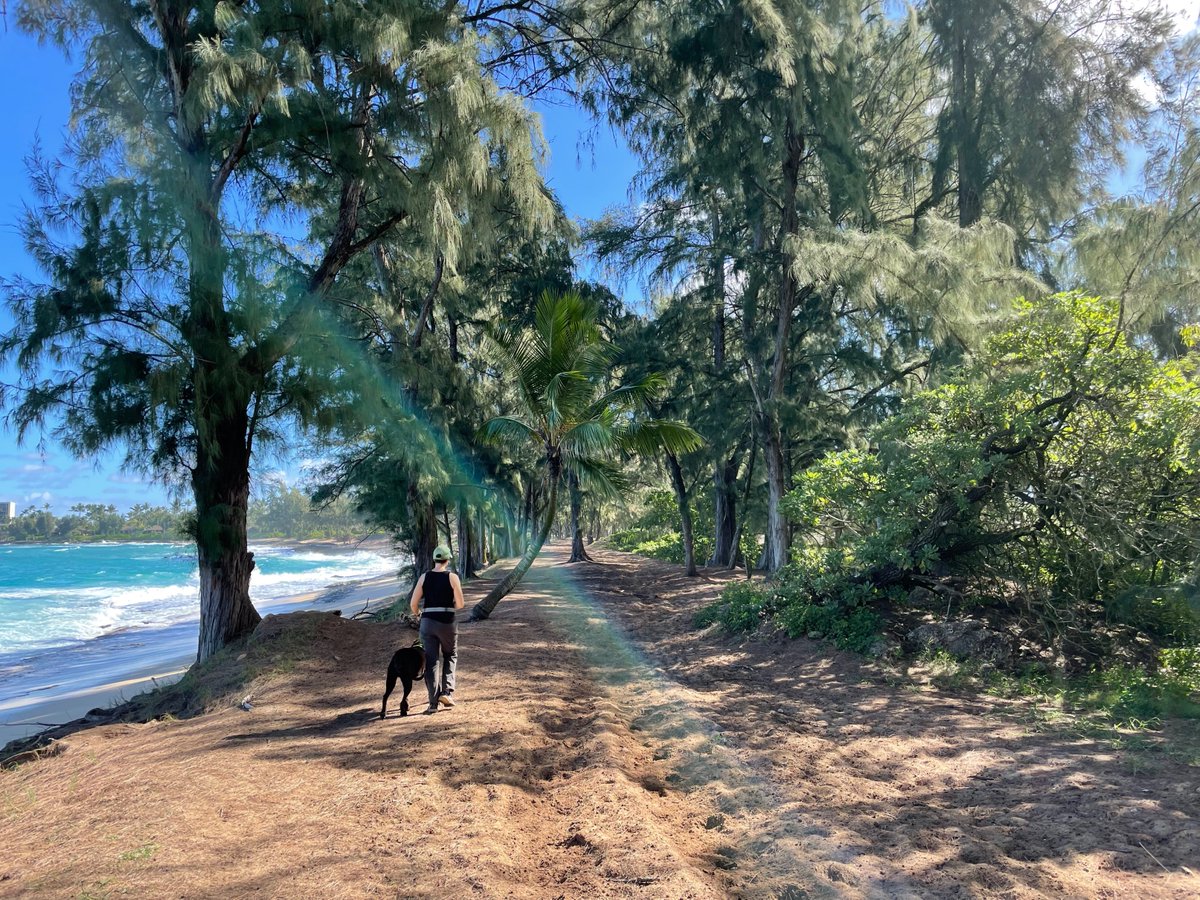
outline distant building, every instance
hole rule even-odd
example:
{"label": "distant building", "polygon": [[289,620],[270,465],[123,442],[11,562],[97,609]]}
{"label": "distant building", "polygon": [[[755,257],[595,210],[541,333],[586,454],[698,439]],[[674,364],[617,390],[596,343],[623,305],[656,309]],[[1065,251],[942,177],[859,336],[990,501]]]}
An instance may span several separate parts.
{"label": "distant building", "polygon": [[0,524],[5,524],[16,518],[16,506],[15,502],[7,501],[0,501]]}

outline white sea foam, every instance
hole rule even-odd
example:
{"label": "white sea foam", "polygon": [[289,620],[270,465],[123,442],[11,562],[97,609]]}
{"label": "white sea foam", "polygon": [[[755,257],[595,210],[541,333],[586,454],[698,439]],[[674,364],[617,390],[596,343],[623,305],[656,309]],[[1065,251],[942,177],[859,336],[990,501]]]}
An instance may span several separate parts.
{"label": "white sea foam", "polygon": [[[153,564],[168,558],[161,554],[150,557],[129,557],[133,568],[145,561],[147,572],[122,570],[123,583],[99,586],[53,587],[26,585],[0,587],[0,654],[21,653],[81,642],[118,629],[161,627],[197,619],[199,579],[196,567],[186,565],[176,577]],[[264,548],[251,579],[251,599],[257,603],[277,602],[291,596],[313,592],[354,579],[370,578],[395,573],[397,561],[366,550],[330,555],[307,550],[290,554],[287,548]],[[167,584],[144,584],[148,577],[160,582],[164,577],[176,579]],[[278,566],[301,567],[301,571],[270,571]]]}

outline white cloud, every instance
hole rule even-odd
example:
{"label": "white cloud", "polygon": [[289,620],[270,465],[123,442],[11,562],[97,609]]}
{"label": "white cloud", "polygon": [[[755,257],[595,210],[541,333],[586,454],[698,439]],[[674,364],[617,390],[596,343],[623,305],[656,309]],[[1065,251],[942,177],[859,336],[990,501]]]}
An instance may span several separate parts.
{"label": "white cloud", "polygon": [[121,472],[115,472],[108,476],[107,481],[114,484],[122,484],[140,486],[150,485],[150,482],[143,477],[137,475]]}
{"label": "white cloud", "polygon": [[40,492],[34,492],[26,495],[23,499],[23,503],[35,503],[39,502],[44,503],[50,503],[52,499],[52,494],[48,491],[44,491]]}

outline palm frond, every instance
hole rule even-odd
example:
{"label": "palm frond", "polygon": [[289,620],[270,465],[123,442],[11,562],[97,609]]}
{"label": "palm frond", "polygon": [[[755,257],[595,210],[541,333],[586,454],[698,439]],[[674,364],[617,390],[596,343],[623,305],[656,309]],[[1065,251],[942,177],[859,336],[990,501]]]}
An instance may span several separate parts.
{"label": "palm frond", "polygon": [[643,410],[649,402],[659,397],[666,386],[666,380],[659,374],[648,374],[637,381],[608,391],[594,402],[593,410],[612,408],[623,410]]}
{"label": "palm frond", "polygon": [[679,454],[697,449],[703,445],[703,438],[690,427],[680,422],[657,420],[637,420],[617,428],[614,436],[618,446],[626,452],[644,456],[652,456],[664,451]]}
{"label": "palm frond", "polygon": [[563,426],[588,418],[587,411],[591,399],[596,389],[594,383],[582,373],[572,370],[557,373],[551,378],[545,394],[545,402],[552,432]]}
{"label": "palm frond", "polygon": [[579,478],[581,486],[607,499],[619,499],[627,493],[631,486],[629,478],[618,464],[610,460],[575,458],[569,460],[567,464]]}
{"label": "palm frond", "polygon": [[544,442],[544,437],[533,425],[511,416],[498,416],[490,419],[477,431],[477,437],[482,443],[492,445],[502,445],[512,443],[523,443],[532,439],[539,442]]}
{"label": "palm frond", "polygon": [[560,441],[565,456],[572,459],[579,458],[597,459],[613,450],[617,445],[616,435],[610,422],[599,420],[592,420],[576,424],[564,433]]}

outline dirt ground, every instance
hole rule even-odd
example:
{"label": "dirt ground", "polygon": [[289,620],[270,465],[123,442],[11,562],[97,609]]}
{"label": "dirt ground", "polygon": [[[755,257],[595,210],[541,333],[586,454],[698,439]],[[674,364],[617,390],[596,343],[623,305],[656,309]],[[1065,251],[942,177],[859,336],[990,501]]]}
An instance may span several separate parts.
{"label": "dirt ground", "polygon": [[743,640],[691,627],[692,614],[717,593],[725,574],[686,579],[674,567],[613,552],[596,552],[597,564],[565,564],[565,547],[550,546],[520,590],[489,621],[461,627],[458,707],[435,715],[400,718],[396,695],[387,720],[374,719],[389,652],[412,641],[413,631],[306,612],[265,620],[265,642],[306,627],[316,633],[309,649],[253,684],[250,712],[231,705],[194,719],[96,727],[66,737],[63,753],[0,772],[0,896],[573,898],[1040,897],[1197,897],[1200,886],[1200,770],[1162,753],[1152,757],[1062,733],[1029,730],[1015,721],[1002,701],[955,697],[896,684],[870,663],[807,641]]}

